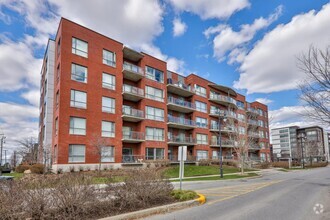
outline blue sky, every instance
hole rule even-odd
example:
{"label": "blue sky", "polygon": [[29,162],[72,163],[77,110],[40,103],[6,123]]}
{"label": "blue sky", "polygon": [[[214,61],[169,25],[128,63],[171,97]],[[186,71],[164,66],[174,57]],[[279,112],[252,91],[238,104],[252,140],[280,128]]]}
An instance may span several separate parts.
{"label": "blue sky", "polygon": [[301,117],[304,110],[303,105],[298,98],[297,85],[305,76],[297,70],[295,60],[298,55],[306,51],[311,44],[323,48],[330,44],[330,2],[325,0],[276,0],[270,1],[254,0],[166,0],[162,1],[142,0],[122,0],[104,1],[74,0],[70,1],[60,0],[0,0],[0,133],[4,132],[8,136],[7,149],[15,146],[14,140],[31,136],[37,137],[38,131],[39,80],[42,57],[49,37],[53,38],[61,16],[65,17],[117,40],[129,46],[168,61],[169,69],[184,75],[194,73],[217,83],[233,87],[250,101],[258,100],[269,105],[272,127],[293,124],[300,125],[314,123]]}

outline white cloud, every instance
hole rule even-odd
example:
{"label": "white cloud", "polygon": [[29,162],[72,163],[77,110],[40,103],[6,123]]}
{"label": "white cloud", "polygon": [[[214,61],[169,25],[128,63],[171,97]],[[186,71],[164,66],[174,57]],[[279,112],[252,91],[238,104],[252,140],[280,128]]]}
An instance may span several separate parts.
{"label": "white cloud", "polygon": [[256,101],[262,103],[266,105],[274,102],[272,101],[274,100],[271,100],[267,98],[257,98]]}
{"label": "white cloud", "polygon": [[21,94],[21,98],[22,97],[28,101],[28,102],[34,106],[39,107],[40,95],[40,90],[36,89],[37,90],[30,90]]}
{"label": "white cloud", "polygon": [[233,31],[231,27],[227,25],[220,24],[214,27],[210,27],[204,31],[204,35],[208,38],[213,34],[217,34],[213,40],[213,44],[214,56],[219,62],[224,61],[228,52],[230,58],[228,63],[239,62],[243,60],[247,52],[245,48],[245,44],[253,39],[253,38],[258,31],[267,27],[273,22],[282,14],[283,5],[276,8],[275,12],[266,19],[262,17],[255,19],[252,24],[245,24],[240,26],[240,31],[237,32]]}
{"label": "white cloud", "polygon": [[179,12],[184,11],[196,14],[203,19],[212,19],[210,18],[224,19],[229,18],[232,14],[245,8],[250,6],[249,0],[168,0],[173,7]]}
{"label": "white cloud", "polygon": [[178,18],[175,18],[173,21],[173,36],[176,37],[183,35],[186,31],[187,29],[187,25]]}
{"label": "white cloud", "polygon": [[247,94],[256,93],[268,93],[292,89],[296,88],[297,84],[305,76],[296,68],[296,57],[303,52],[307,50],[311,44],[317,47],[324,48],[330,44],[330,2],[319,11],[312,10],[306,13],[295,16],[289,23],[279,25],[274,29],[265,35],[254,47],[244,59],[239,69],[241,73],[238,81],[234,82],[235,89],[247,89]]}

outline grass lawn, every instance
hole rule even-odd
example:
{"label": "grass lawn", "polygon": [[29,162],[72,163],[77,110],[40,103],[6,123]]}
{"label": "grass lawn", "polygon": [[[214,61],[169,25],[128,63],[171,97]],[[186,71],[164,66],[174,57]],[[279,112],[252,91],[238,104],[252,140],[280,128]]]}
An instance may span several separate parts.
{"label": "grass lawn", "polygon": [[6,176],[13,176],[15,180],[16,179],[19,179],[23,177],[25,175],[23,173],[19,173],[13,172],[15,173],[4,173],[1,175]]}
{"label": "grass lawn", "polygon": [[[220,174],[219,173],[219,166],[201,166],[189,165],[185,165],[184,168],[184,176],[187,177],[199,176]],[[179,166],[174,166],[176,167],[171,167],[165,170],[164,173],[165,177],[170,178],[178,178],[179,176]],[[226,166],[223,166],[223,170],[224,174],[240,172],[238,168]],[[254,171],[256,170],[250,169],[245,169],[245,171]]]}
{"label": "grass lawn", "polygon": [[[218,177],[220,176],[207,177],[195,178],[185,179],[182,181],[203,181],[218,180],[222,180],[237,179],[249,177],[252,177],[259,176],[258,174],[254,173],[251,173],[247,174],[243,176],[236,174],[231,175],[227,175],[222,178]],[[174,180],[176,181],[171,181],[174,182],[179,182],[179,180]]]}
{"label": "grass lawn", "polygon": [[111,179],[106,177],[93,177],[92,181],[94,185],[95,184],[103,184],[112,183],[123,182],[125,178],[126,177],[121,176],[117,176],[112,178]]}

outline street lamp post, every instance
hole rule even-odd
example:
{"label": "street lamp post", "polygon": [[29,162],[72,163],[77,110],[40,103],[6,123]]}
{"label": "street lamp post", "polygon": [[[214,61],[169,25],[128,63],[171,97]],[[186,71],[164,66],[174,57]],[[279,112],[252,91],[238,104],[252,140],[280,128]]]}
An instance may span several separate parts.
{"label": "street lamp post", "polygon": [[220,110],[219,111],[219,142],[220,150],[219,157],[220,163],[219,161],[220,167],[220,178],[223,178],[223,166],[222,153],[222,149],[221,132],[221,122],[224,121],[225,123],[226,119],[226,114]]}
{"label": "street lamp post", "polygon": [[302,164],[302,168],[305,169],[304,158],[304,152],[303,143],[306,139],[306,137],[305,133],[299,133],[298,135],[298,139],[300,139],[301,151]]}

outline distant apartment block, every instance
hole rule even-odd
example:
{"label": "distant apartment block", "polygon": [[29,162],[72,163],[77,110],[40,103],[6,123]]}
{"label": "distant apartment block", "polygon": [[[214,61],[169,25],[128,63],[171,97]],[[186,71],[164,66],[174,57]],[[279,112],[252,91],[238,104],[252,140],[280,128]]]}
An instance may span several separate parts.
{"label": "distant apartment block", "polygon": [[[41,80],[41,92],[39,138],[41,145],[41,149],[50,148],[53,169],[84,166],[94,169],[101,159],[102,164],[120,165],[126,163],[140,163],[147,160],[164,160],[177,161],[178,146],[188,146],[187,157],[189,161],[212,158],[219,158],[220,136],[224,159],[235,159],[237,155],[235,148],[241,139],[249,141],[247,157],[253,160],[270,160],[269,142],[268,111],[267,106],[258,102],[248,103],[243,95],[239,94],[231,88],[210,81],[194,74],[182,76],[167,69],[167,63],[142,52],[138,52],[127,47],[121,43],[82,26],[62,18],[54,41],[50,40],[45,54]],[[219,130],[219,117],[224,115],[227,119]]]}

